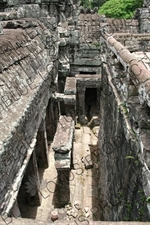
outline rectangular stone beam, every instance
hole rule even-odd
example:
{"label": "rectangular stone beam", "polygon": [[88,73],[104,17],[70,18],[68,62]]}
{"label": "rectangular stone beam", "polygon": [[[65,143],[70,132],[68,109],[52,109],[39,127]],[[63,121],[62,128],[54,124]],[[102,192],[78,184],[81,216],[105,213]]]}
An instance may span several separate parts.
{"label": "rectangular stone beam", "polygon": [[81,86],[92,88],[92,87],[97,88],[95,87],[100,87],[101,83],[101,76],[100,74],[96,75],[86,74],[77,74],[76,76],[75,74],[77,85],[77,89],[81,87]]}
{"label": "rectangular stone beam", "polygon": [[71,165],[71,154],[73,142],[74,134],[74,121],[72,117],[68,116],[63,116],[61,115],[58,122],[57,127],[52,146],[52,150],[53,149],[55,153],[54,158],[55,156],[55,165],[57,169],[69,169]]}
{"label": "rectangular stone beam", "polygon": [[63,100],[65,104],[75,105],[76,103],[76,95],[65,95],[62,93],[56,93],[52,95],[52,99],[57,102],[62,102]]}

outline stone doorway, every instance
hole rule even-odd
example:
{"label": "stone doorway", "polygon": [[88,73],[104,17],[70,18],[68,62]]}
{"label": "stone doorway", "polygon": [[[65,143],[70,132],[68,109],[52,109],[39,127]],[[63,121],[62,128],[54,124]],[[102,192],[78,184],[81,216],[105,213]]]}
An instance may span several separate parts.
{"label": "stone doorway", "polygon": [[86,115],[88,119],[88,121],[90,121],[93,115],[94,116],[97,112],[97,88],[86,88],[85,95],[85,107]]}
{"label": "stone doorway", "polygon": [[89,75],[94,74],[95,76],[96,72],[90,71],[91,72],[87,71],[89,72],[85,71],[79,71],[80,74],[87,74],[87,75],[91,74]]}

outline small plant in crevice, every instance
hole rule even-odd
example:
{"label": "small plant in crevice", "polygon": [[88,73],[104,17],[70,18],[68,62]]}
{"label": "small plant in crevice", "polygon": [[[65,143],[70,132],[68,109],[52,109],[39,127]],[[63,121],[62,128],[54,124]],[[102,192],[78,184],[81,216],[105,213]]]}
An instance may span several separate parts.
{"label": "small plant in crevice", "polygon": [[150,203],[150,195],[148,198],[147,196],[146,202]]}
{"label": "small plant in crevice", "polygon": [[131,202],[129,201],[128,200],[126,204],[125,202],[125,207],[126,215],[123,220],[126,221],[130,221],[130,217],[132,206]]}
{"label": "small plant in crevice", "polygon": [[126,159],[135,159],[135,157],[131,155],[129,155],[124,158]]}
{"label": "small plant in crevice", "polygon": [[123,200],[124,198],[124,194],[122,190],[120,190],[119,192],[118,190],[117,197],[115,200],[116,202],[120,204]]}
{"label": "small plant in crevice", "polygon": [[119,111],[124,115],[125,115],[127,119],[129,116],[129,112],[127,107],[126,102],[121,102],[118,106],[118,111]]}
{"label": "small plant in crevice", "polygon": [[92,44],[96,47],[100,47],[100,44],[98,43],[94,43]]}
{"label": "small plant in crevice", "polygon": [[[139,190],[138,193],[140,194],[140,198],[138,204],[138,216],[137,221],[143,221],[144,211],[145,213],[144,207],[145,203],[146,203],[148,198],[146,198],[146,197],[143,190]],[[150,198],[149,199],[150,201]]]}

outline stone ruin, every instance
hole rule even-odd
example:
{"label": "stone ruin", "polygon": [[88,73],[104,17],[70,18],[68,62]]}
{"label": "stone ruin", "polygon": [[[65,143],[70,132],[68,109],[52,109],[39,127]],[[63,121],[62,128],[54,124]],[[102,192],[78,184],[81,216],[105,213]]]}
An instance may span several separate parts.
{"label": "stone ruin", "polygon": [[0,120],[1,128],[0,145],[0,224],[99,224],[104,225],[121,224],[144,225],[150,223],[150,93],[150,25],[149,20],[150,12],[149,1],[144,1],[143,8],[137,9],[135,18],[130,20],[106,18],[97,14],[97,9],[93,10],[80,8],[78,0],[1,0],[0,5]]}

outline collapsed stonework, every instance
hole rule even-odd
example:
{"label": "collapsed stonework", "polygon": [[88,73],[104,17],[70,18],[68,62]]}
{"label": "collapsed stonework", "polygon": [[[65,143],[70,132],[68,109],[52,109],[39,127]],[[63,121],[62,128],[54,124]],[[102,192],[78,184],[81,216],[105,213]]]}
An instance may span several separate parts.
{"label": "collapsed stonework", "polygon": [[[138,9],[134,20],[113,19],[98,15],[96,11],[80,10],[78,1],[74,0],[65,1],[55,0],[50,1],[42,0],[27,1],[11,0],[3,0],[0,4],[0,96],[0,121],[1,125],[0,142],[0,211],[2,224],[13,223],[49,224],[53,221],[46,215],[55,215],[58,220],[54,224],[88,223],[95,224],[91,220],[102,221],[150,221],[150,154],[149,144],[150,114],[149,79],[150,75],[149,68],[149,55],[150,31],[149,20],[150,8],[144,8]],[[66,214],[60,210],[54,212],[50,205],[50,200],[47,204],[47,214],[31,221],[19,217],[34,218],[29,215],[33,208],[42,205],[43,200],[53,196],[53,209],[66,208]],[[51,176],[56,173],[57,178],[54,182],[52,177],[48,177],[47,183],[43,184],[44,173],[53,163],[55,167],[55,171],[51,169],[46,173]],[[28,206],[27,212],[23,209]],[[54,184],[56,185],[52,192]]]}

